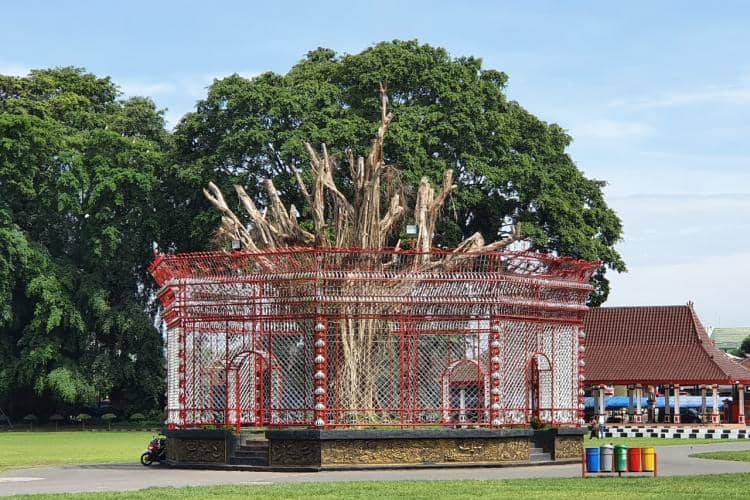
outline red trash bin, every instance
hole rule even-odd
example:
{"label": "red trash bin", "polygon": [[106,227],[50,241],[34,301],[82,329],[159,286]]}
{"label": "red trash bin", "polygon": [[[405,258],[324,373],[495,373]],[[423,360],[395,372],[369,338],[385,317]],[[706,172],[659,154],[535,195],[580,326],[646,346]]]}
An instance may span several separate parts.
{"label": "red trash bin", "polygon": [[628,448],[628,472],[642,472],[641,457],[641,448]]}

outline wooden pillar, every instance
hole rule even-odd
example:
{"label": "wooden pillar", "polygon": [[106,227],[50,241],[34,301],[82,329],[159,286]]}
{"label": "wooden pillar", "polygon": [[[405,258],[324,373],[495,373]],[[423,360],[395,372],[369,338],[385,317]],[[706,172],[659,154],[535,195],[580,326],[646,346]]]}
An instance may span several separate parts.
{"label": "wooden pillar", "polygon": [[599,416],[599,388],[597,387],[592,387],[591,390],[591,395],[594,396],[594,416],[597,417]]}
{"label": "wooden pillar", "polygon": [[719,390],[718,385],[712,385],[712,401],[711,424],[720,424],[720,418],[718,406],[719,406],[718,401],[718,392]]}
{"label": "wooden pillar", "polygon": [[674,387],[674,391],[675,405],[673,419],[673,423],[681,423],[680,408],[680,387],[677,383]]}
{"label": "wooden pillar", "polygon": [[602,385],[600,386],[599,387],[599,415],[605,415],[606,417],[606,409],[605,394],[604,386]]}
{"label": "wooden pillar", "polygon": [[649,417],[648,421],[651,423],[657,423],[657,417],[658,411],[656,408],[656,396],[657,390],[656,386],[648,386],[648,411]]}
{"label": "wooden pillar", "polygon": [[745,424],[745,387],[741,383],[738,387],[738,402],[739,406],[738,411],[738,423]]}
{"label": "wooden pillar", "polygon": [[705,385],[702,385],[700,389],[701,389],[701,420],[704,424],[707,420],[707,416],[706,409],[707,405],[706,396],[707,390]]}
{"label": "wooden pillar", "polygon": [[629,386],[628,387],[627,391],[628,395],[628,420],[629,422],[633,421],[634,411],[634,404],[633,406],[634,400],[633,395],[634,389]]}
{"label": "wooden pillar", "polygon": [[642,410],[641,406],[642,390],[642,385],[636,385],[635,390],[636,407],[634,415],[634,423],[642,423]]}
{"label": "wooden pillar", "polygon": [[664,422],[667,423],[671,422],[671,417],[670,392],[670,386],[665,384],[664,397]]}

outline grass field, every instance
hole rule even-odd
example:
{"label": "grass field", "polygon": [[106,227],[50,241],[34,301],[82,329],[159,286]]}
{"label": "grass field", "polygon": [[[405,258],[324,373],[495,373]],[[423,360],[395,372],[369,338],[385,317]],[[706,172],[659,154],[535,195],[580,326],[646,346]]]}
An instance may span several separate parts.
{"label": "grass field", "polygon": [[[153,434],[145,432],[16,432],[12,433],[0,433],[0,470],[13,468],[48,465],[110,463],[121,463],[136,462]],[[695,445],[715,443],[719,440],[689,440],[646,438],[615,438],[599,440],[586,437],[585,446],[592,446],[609,443],[640,447],[646,447],[676,445]]]}
{"label": "grass field", "polygon": [[712,452],[708,452],[693,454],[689,456],[693,457],[707,459],[722,460],[737,461],[750,462],[750,450],[746,451],[734,451]]}
{"label": "grass field", "polygon": [[75,498],[94,500],[103,499],[172,499],[195,498],[228,499],[303,499],[307,500],[343,498],[352,499],[368,499],[375,498],[379,500],[408,498],[412,500],[446,498],[471,500],[495,498],[569,499],[580,500],[586,498],[626,499],[689,498],[747,498],[747,491],[738,485],[750,484],[750,474],[727,474],[723,475],[653,478],[614,478],[513,480],[509,481],[403,481],[289,484],[176,488],[153,488],[134,492],[23,496],[14,498],[54,499]]}
{"label": "grass field", "polygon": [[13,432],[9,433],[0,433],[0,470],[11,468],[45,465],[64,464],[81,464],[138,462],[140,455],[146,447],[153,434],[145,432]]}
{"label": "grass field", "polygon": [[593,446],[607,444],[622,444],[631,447],[653,447],[664,446],[687,445],[695,445],[712,444],[732,442],[746,442],[750,444],[750,440],[746,439],[678,439],[654,438],[615,438],[593,439],[586,436],[584,442],[586,446]]}

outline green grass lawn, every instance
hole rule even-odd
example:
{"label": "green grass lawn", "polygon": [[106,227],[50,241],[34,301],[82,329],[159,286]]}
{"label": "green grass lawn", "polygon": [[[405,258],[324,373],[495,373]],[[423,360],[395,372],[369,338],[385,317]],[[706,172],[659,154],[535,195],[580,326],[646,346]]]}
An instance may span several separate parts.
{"label": "green grass lawn", "polygon": [[631,447],[653,447],[683,445],[702,445],[732,442],[746,442],[750,445],[750,440],[746,439],[682,439],[660,438],[652,438],[648,437],[640,438],[615,438],[593,439],[586,436],[584,442],[584,446],[594,446],[606,444],[622,444]]}
{"label": "green grass lawn", "polygon": [[45,465],[68,464],[124,463],[129,462],[137,463],[141,454],[154,434],[145,432],[0,432],[0,470],[11,468]]}
{"label": "green grass lawn", "polygon": [[343,498],[352,499],[427,499],[450,498],[471,500],[497,498],[574,499],[602,499],[721,498],[747,498],[747,490],[740,485],[750,484],[750,474],[725,474],[700,476],[652,478],[616,478],[512,480],[492,481],[402,481],[249,485],[180,488],[153,488],[132,492],[24,496],[11,498],[57,499],[71,498],[90,499],[172,499],[195,498],[228,499],[303,499],[307,500]]}
{"label": "green grass lawn", "polygon": [[[12,468],[48,465],[110,463],[121,463],[136,462],[153,434],[146,432],[15,432],[11,433],[0,433],[0,470]],[[729,441],[727,440],[689,440],[650,438],[607,438],[602,440],[585,438],[586,447],[609,443],[640,447],[647,447],[677,445],[698,445]]]}
{"label": "green grass lawn", "polygon": [[750,462],[750,450],[745,450],[743,451],[733,451],[711,452],[706,452],[689,455],[692,457],[707,459],[722,460],[737,461]]}

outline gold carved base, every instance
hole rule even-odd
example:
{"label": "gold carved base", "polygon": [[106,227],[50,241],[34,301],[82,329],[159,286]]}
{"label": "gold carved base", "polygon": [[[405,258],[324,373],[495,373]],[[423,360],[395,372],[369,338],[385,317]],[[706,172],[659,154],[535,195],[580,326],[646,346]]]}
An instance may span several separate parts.
{"label": "gold carved base", "polygon": [[194,464],[223,464],[228,463],[228,457],[226,447],[226,442],[223,440],[210,440],[169,438],[167,446],[167,458],[170,463],[181,464],[179,463]]}
{"label": "gold carved base", "polygon": [[564,435],[560,436],[556,436],[554,446],[554,460],[573,459],[577,459],[581,458],[584,451],[583,436],[567,436]]}
{"label": "gold carved base", "polygon": [[410,465],[423,464],[471,464],[516,463],[529,461],[529,438],[484,439],[480,437],[469,439],[376,439],[307,441],[303,440],[282,440],[270,442],[270,466],[322,466]]}

